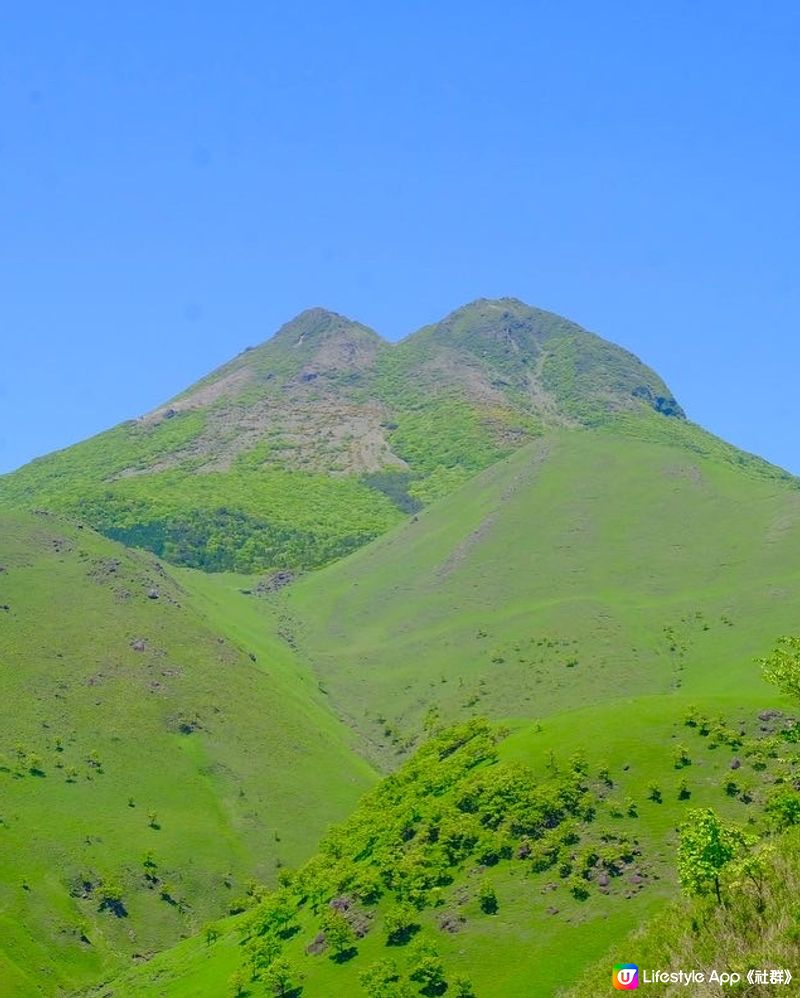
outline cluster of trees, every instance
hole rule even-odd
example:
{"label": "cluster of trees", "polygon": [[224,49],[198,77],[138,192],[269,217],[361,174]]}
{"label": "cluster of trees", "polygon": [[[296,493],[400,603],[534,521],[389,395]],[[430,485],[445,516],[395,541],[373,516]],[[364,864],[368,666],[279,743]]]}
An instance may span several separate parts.
{"label": "cluster of trees", "polygon": [[[18,778],[29,776],[42,777],[46,775],[45,761],[40,754],[21,743],[17,743],[13,750],[13,762],[9,763],[4,757],[0,755],[0,770],[11,772]],[[75,765],[66,765],[64,759],[64,745],[62,737],[55,737],[52,743],[53,755],[52,764],[54,768],[63,771],[66,783],[76,783],[81,773]],[[86,767],[84,773],[85,779],[92,780],[95,774],[104,774],[103,765],[97,750],[91,750],[82,760]]]}
{"label": "cluster of trees", "polygon": [[[248,572],[271,568],[314,568],[344,555],[378,536],[402,518],[394,497],[353,477],[290,471],[273,465],[253,466],[245,459],[229,470],[196,475],[191,447],[203,431],[203,413],[183,413],[152,426],[127,424],[25,467],[9,486],[8,499],[28,506],[33,495],[37,506],[75,515],[113,539],[149,550],[170,561],[212,571],[233,570]],[[175,468],[152,471],[165,456],[186,447],[185,456]],[[123,470],[134,468],[142,473],[118,478]]]}
{"label": "cluster of trees", "polygon": [[265,516],[256,516],[221,506],[216,508],[176,510],[159,519],[159,511],[149,508],[143,511],[141,520],[124,526],[107,526],[104,531],[107,536],[131,546],[146,548],[168,561],[208,571],[234,571],[249,572],[271,567],[305,568],[316,567],[346,554],[372,539],[373,535],[323,537],[313,531],[282,527],[270,522],[267,510]]}
{"label": "cluster of trees", "polygon": [[696,729],[699,735],[708,739],[709,747],[715,748],[725,746],[735,749],[741,747],[744,736],[742,732],[734,728],[722,717],[711,718],[694,707],[689,707],[685,719],[686,726]]}
{"label": "cluster of trees", "polygon": [[583,774],[571,767],[543,782],[538,782],[525,766],[497,762],[497,732],[484,721],[473,720],[447,730],[431,739],[398,771],[381,782],[346,823],[331,832],[322,843],[318,855],[294,877],[293,888],[316,911],[337,895],[349,894],[364,904],[373,904],[386,894],[418,910],[435,903],[443,887],[452,881],[454,872],[469,861],[488,868],[520,851],[527,858],[531,843],[550,835],[568,818],[583,822],[594,817],[596,799]]}
{"label": "cluster of trees", "polygon": [[[44,775],[43,762],[41,756],[37,753],[30,750],[19,742],[14,749],[14,762],[13,771],[17,777],[22,777],[27,775],[38,776]],[[6,766],[2,768],[10,769],[12,767]]]}
{"label": "cluster of trees", "polygon": [[81,516],[106,535],[132,546],[143,547],[172,562],[212,571],[233,570],[247,572],[276,567],[300,569],[318,567],[345,555],[372,540],[399,520],[401,514],[390,498],[356,479],[267,469],[257,475],[233,471],[199,476],[180,470],[127,479],[102,490],[88,489],[81,499]]}
{"label": "cluster of trees", "polygon": [[[726,747],[736,754],[722,783],[722,790],[727,797],[758,806],[757,811],[768,831],[779,831],[800,822],[800,795],[797,788],[800,760],[791,747],[800,740],[800,724],[776,711],[768,711],[761,720],[773,720],[773,731],[768,728],[751,737],[743,726],[734,727],[722,717],[711,718],[691,706],[685,716],[685,724],[703,738],[710,750]],[[785,694],[800,699],[800,639],[789,637],[781,639],[772,654],[762,661],[765,676]],[[688,750],[680,745],[676,751],[675,767],[680,769],[678,755],[688,760]]]}
{"label": "cluster of trees", "polygon": [[[800,724],[776,711],[769,713],[774,729],[752,737],[720,718],[710,718],[691,707],[684,721],[714,751],[727,744],[737,762],[724,784],[725,793],[753,804],[744,826],[723,817],[712,808],[689,809],[679,830],[677,868],[684,898],[667,909],[625,944],[640,965],[658,967],[667,972],[693,967],[717,967],[741,974],[743,983],[750,968],[794,969],[797,957],[798,895],[800,891],[800,797],[798,786]],[[765,677],[784,694],[800,702],[800,637],[783,638],[762,664]],[[601,961],[569,992],[570,998],[593,998],[608,987],[608,960]],[[764,998],[774,994],[776,982],[767,970],[767,979],[746,987],[747,995]],[[747,760],[758,784],[748,791],[740,774]]]}
{"label": "cluster of trees", "polygon": [[410,948],[407,974],[401,972],[395,960],[388,958],[377,961],[359,975],[359,982],[368,998],[413,998],[417,995],[436,996],[446,993],[454,998],[474,998],[475,993],[471,980],[466,976],[458,975],[448,979],[444,964],[435,946],[427,940],[421,940]]}
{"label": "cluster of trees", "polygon": [[[407,973],[401,978],[392,960],[383,960],[362,974],[362,987],[374,998],[406,995],[410,987],[427,996],[441,993],[471,995],[469,981],[449,979],[437,953],[420,929],[422,910],[444,904],[444,890],[462,870],[484,870],[474,895],[478,910],[492,917],[502,904],[488,871],[504,859],[527,863],[533,873],[556,865],[575,898],[585,898],[597,873],[619,874],[639,850],[623,836],[597,830],[596,844],[580,847],[586,824],[594,819],[598,800],[589,778],[587,763],[577,757],[561,770],[556,764],[547,780],[538,780],[527,767],[498,760],[497,743],[501,733],[484,721],[474,719],[433,735],[399,770],[382,781],[364,800],[348,821],[327,833],[316,856],[296,873],[283,872],[280,889],[262,897],[256,891],[243,931],[248,961],[244,978],[269,982],[276,965],[281,971],[281,987],[298,986],[297,973],[285,961],[285,942],[310,922],[319,929],[313,952],[324,950],[334,962],[344,962],[357,953],[360,936],[369,931],[381,931],[388,947],[409,946]],[[380,903],[383,917],[376,922],[368,912]]]}

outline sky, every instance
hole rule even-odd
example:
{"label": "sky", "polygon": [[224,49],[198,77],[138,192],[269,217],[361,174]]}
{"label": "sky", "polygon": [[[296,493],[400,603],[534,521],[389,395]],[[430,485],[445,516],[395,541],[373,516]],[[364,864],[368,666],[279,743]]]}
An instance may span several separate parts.
{"label": "sky", "polygon": [[0,28],[0,472],[148,411],[312,304],[331,307],[396,339],[478,297],[512,296],[561,313],[633,351],[663,376],[691,418],[732,442],[800,474],[800,436],[795,405],[800,357],[800,71],[800,5],[793,2],[570,2],[342,2],[57,3],[3,3]]}

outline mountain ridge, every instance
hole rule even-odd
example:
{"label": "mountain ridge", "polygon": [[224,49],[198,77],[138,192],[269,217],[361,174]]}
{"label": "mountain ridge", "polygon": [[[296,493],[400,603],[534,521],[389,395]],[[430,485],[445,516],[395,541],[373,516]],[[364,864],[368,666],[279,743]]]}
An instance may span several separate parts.
{"label": "mountain ridge", "polygon": [[[147,419],[154,413],[161,413],[174,403],[205,402],[206,398],[194,399],[203,387],[220,382],[233,392],[241,386],[232,375],[246,370],[250,380],[284,378],[286,383],[293,378],[306,385],[324,373],[357,372],[382,353],[393,350],[407,351],[424,342],[427,361],[429,348],[454,350],[469,354],[476,360],[491,354],[490,360],[502,368],[516,366],[501,355],[504,350],[517,355],[517,362],[533,361],[547,344],[562,337],[584,337],[594,345],[608,348],[632,363],[642,379],[642,384],[634,385],[630,393],[663,414],[686,418],[682,409],[660,379],[635,355],[555,313],[533,307],[515,298],[488,299],[479,298],[450,312],[443,318],[394,341],[385,338],[373,328],[327,308],[317,306],[304,310],[284,324],[269,338],[245,350],[140,419]],[[278,359],[275,355],[279,347],[296,353],[293,364],[287,357]],[[662,390],[659,395],[648,382],[655,379]],[[449,387],[471,388],[456,379]],[[313,370],[309,365],[316,362],[322,370]],[[510,387],[500,381],[496,387]],[[460,373],[451,367],[449,374]]]}
{"label": "mountain ridge", "polygon": [[212,570],[301,570],[329,563],[380,535],[407,515],[452,491],[469,477],[552,428],[597,426],[649,415],[685,423],[685,414],[664,381],[631,353],[561,317],[512,299],[478,299],[393,344],[369,327],[322,307],[309,308],[283,325],[269,340],[246,350],[155,409],[74,446],[39,459],[0,479],[0,506],[42,507],[83,519],[109,537],[150,550],[167,561]]}

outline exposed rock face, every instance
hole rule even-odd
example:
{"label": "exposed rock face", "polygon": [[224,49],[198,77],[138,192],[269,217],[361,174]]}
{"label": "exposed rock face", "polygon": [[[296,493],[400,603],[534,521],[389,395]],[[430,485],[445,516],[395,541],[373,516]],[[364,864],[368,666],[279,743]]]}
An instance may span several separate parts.
{"label": "exposed rock face", "polygon": [[192,459],[199,473],[229,470],[240,456],[264,447],[263,464],[335,474],[361,474],[386,468],[407,469],[410,461],[392,437],[408,408],[434,407],[454,399],[474,410],[500,445],[513,449],[530,439],[532,418],[537,425],[576,425],[621,411],[647,407],[666,416],[684,418],[683,411],[660,378],[633,355],[558,316],[530,307],[515,299],[477,300],[394,345],[385,341],[372,329],[321,308],[308,309],[283,326],[269,341],[247,350],[164,406],[141,418],[139,425],[148,427],[185,413],[203,413],[204,427],[190,443],[164,454],[151,464],[121,469],[117,478],[166,470]]}

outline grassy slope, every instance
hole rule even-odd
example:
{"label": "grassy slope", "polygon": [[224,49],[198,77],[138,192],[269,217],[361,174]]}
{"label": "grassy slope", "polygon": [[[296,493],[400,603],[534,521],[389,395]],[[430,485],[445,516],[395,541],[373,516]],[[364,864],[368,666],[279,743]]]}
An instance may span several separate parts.
{"label": "grassy slope", "polygon": [[597,431],[552,433],[476,477],[467,486],[347,560],[299,581],[280,596],[295,629],[300,648],[324,683],[334,706],[360,731],[376,752],[389,757],[417,734],[430,703],[437,704],[446,718],[481,712],[497,717],[536,717],[623,697],[681,692],[691,696],[762,689],[751,660],[779,635],[796,627],[793,608],[800,593],[800,493],[793,479],[767,477],[762,466],[736,467],[722,453],[701,454],[686,447]]}
{"label": "grassy slope", "polygon": [[[611,966],[622,960],[635,961],[641,969],[671,972],[699,970],[740,974],[742,983],[734,986],[708,981],[691,984],[691,993],[699,998],[718,998],[725,994],[746,994],[750,998],[763,998],[774,995],[778,986],[768,981],[749,985],[746,980],[750,969],[788,969],[797,977],[796,961],[798,949],[797,898],[800,887],[800,836],[796,827],[772,838],[763,856],[766,870],[759,898],[750,885],[726,884],[726,905],[718,909],[707,899],[681,900],[669,906],[656,917],[620,941],[568,991],[569,998],[592,998],[606,991]],[[678,983],[648,983],[648,993],[669,998],[688,992],[687,985]]]}
{"label": "grassy slope", "polygon": [[[495,918],[480,916],[473,898],[466,905],[467,926],[455,936],[438,931],[435,912],[425,912],[423,922],[452,971],[469,971],[479,995],[494,998],[556,993],[675,892],[674,831],[686,807],[707,804],[744,821],[748,808],[720,790],[733,752],[693,743],[694,766],[677,772],[671,763],[674,746],[687,738],[683,721],[690,703],[753,729],[759,711],[776,703],[753,662],[779,634],[797,628],[793,610],[800,588],[800,497],[794,481],[687,426],[671,439],[657,427],[636,426],[623,437],[604,432],[552,434],[496,466],[412,522],[344,561],[299,582],[272,600],[285,634],[293,632],[336,706],[385,762],[417,731],[429,704],[438,704],[446,717],[486,713],[510,719],[513,732],[500,748],[504,758],[523,761],[541,776],[550,750],[563,758],[576,749],[585,752],[593,768],[607,762],[615,779],[614,797],[632,796],[640,805],[637,819],[602,819],[635,825],[649,868],[660,875],[644,891],[578,902],[563,891],[541,893],[553,875],[530,878],[511,861],[494,873],[502,908]],[[117,986],[114,994],[206,995],[219,992],[242,957],[237,932],[223,925],[219,943],[190,940]],[[303,952],[316,927],[308,920],[290,953],[305,975],[304,996],[359,992],[357,972],[387,951],[376,934],[366,936],[354,961],[341,966]],[[677,799],[679,780],[686,778],[692,792],[688,802]],[[663,788],[663,804],[646,799],[653,781]],[[475,892],[467,871],[453,886]]]}
{"label": "grassy slope", "polygon": [[[539,726],[520,724],[500,747],[500,762],[524,763],[540,781],[547,780],[547,761],[553,751],[564,767],[566,754],[575,749],[586,753],[592,776],[600,762],[608,765],[615,785],[599,803],[596,819],[585,828],[581,846],[595,841],[600,828],[635,837],[643,853],[635,868],[645,872],[644,887],[633,883],[630,869],[612,881],[609,895],[601,895],[593,885],[588,900],[573,899],[554,869],[534,873],[526,862],[513,858],[487,870],[500,900],[497,915],[482,914],[476,899],[478,882],[487,873],[467,862],[443,893],[443,906],[422,911],[420,937],[434,943],[443,958],[449,978],[462,973],[471,977],[478,998],[523,998],[553,995],[574,983],[590,964],[621,943],[635,927],[660,910],[676,890],[674,863],[675,830],[688,808],[707,805],[742,823],[752,810],[721,790],[735,749],[714,747],[685,728],[686,698],[675,697],[668,703],[657,697],[627,701],[624,727],[619,723],[621,704],[563,714]],[[228,979],[246,958],[242,942],[242,919],[219,922],[219,939],[209,945],[204,938],[191,939],[117,981],[102,993],[110,998],[131,998],[139,994],[184,998],[226,994]],[[319,919],[301,908],[299,933],[286,945],[286,953],[302,977],[304,998],[327,998],[335,994],[362,995],[358,974],[376,960],[391,957],[403,968],[408,965],[409,950],[386,945],[380,921],[387,908],[385,900],[375,907],[370,930],[359,943],[356,958],[338,966],[325,955],[309,955],[304,950],[319,930]],[[708,698],[703,706],[738,721],[750,732],[758,731],[757,712],[772,700],[748,696]],[[688,745],[693,764],[679,771],[673,767],[673,750],[678,740]],[[612,816],[611,803],[631,796],[638,804],[638,816]],[[459,931],[451,934],[440,929],[441,915],[454,912],[464,919]],[[664,793],[661,804],[648,800],[648,787],[656,780]],[[607,967],[581,994],[601,994],[596,982],[608,977]],[[692,796],[680,801],[677,788],[685,779]],[[248,994],[264,993],[254,983]],[[618,960],[631,955],[620,950]]]}
{"label": "grassy slope", "polygon": [[[295,865],[307,856],[331,819],[345,815],[374,776],[349,747],[348,736],[327,709],[314,681],[293,662],[280,642],[268,636],[242,596],[232,611],[210,602],[188,574],[179,584],[149,556],[137,555],[92,533],[45,517],[3,513],[0,520],[0,617],[0,964],[3,986],[12,981],[10,995],[46,994],[110,975],[135,953],[150,954],[225,912],[232,897],[243,893],[249,877],[272,882],[278,861]],[[87,898],[70,897],[70,884],[81,873],[93,881],[119,879],[128,917],[98,911],[97,887]],[[142,858],[148,849],[154,852],[161,880],[168,881],[179,904],[169,904],[144,884]],[[179,732],[181,722],[199,725],[190,735]],[[157,812],[158,830],[148,826],[149,811]],[[132,649],[137,639],[146,642],[143,652]],[[88,762],[95,751],[102,770]]]}

